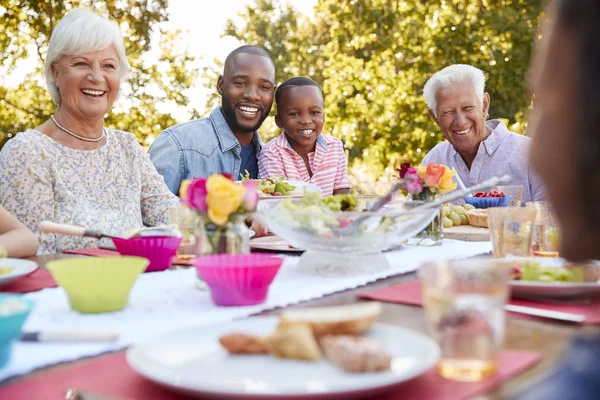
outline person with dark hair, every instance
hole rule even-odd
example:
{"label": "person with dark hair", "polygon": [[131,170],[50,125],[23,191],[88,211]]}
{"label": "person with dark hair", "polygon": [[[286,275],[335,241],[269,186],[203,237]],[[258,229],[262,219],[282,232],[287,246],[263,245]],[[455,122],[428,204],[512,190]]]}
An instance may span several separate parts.
{"label": "person with dark hair", "polygon": [[222,99],[221,106],[214,109],[208,117],[176,125],[165,129],[157,138],[149,149],[150,158],[172,192],[178,194],[182,180],[209,176],[216,173],[230,173],[237,179],[248,170],[252,179],[258,177],[258,156],[263,146],[257,131],[269,114],[272,106],[275,88],[275,67],[273,61],[267,52],[258,46],[244,45],[234,50],[227,56],[222,74],[217,80],[217,90]]}
{"label": "person with dark hair", "polygon": [[[600,193],[600,112],[597,107],[600,96],[600,2],[596,0],[555,0],[550,13],[550,23],[545,26],[540,45],[532,66],[532,89],[536,96],[533,111],[529,121],[529,130],[532,136],[531,163],[545,184],[548,196],[556,214],[562,232],[560,252],[562,256],[573,261],[600,259],[600,209],[597,204]],[[575,339],[562,363],[553,373],[515,397],[521,400],[544,399],[576,400],[600,399],[600,336]]]}
{"label": "person with dark hair", "polygon": [[348,178],[346,157],[342,143],[338,138],[321,133],[325,121],[323,93],[318,84],[309,78],[303,77],[294,77],[282,83],[275,93],[277,112],[275,116],[276,125],[284,130],[279,136],[268,143],[261,153],[259,160],[259,178],[280,177],[312,183],[320,187],[323,195],[340,194],[349,193],[351,185]]}

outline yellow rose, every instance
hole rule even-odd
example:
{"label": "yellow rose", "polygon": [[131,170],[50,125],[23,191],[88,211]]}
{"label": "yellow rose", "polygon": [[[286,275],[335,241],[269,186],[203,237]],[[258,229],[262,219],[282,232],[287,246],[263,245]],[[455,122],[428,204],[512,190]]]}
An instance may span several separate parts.
{"label": "yellow rose", "polygon": [[238,210],[246,190],[244,186],[235,183],[222,175],[218,174],[208,178],[206,183],[208,212],[208,216],[211,221],[218,225],[222,225],[227,222],[230,215]]}
{"label": "yellow rose", "polygon": [[185,200],[187,197],[187,190],[192,181],[190,180],[183,180],[180,185],[179,193],[179,197],[183,200]]}
{"label": "yellow rose", "polygon": [[439,187],[439,191],[443,194],[447,193],[456,189],[457,185],[452,178],[456,175],[456,171],[446,168],[446,169],[440,180]]}

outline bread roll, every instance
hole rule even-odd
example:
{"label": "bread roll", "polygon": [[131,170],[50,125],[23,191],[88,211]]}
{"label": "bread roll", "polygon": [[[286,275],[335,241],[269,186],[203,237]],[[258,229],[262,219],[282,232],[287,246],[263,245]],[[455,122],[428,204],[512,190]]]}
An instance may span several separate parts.
{"label": "bread roll", "polygon": [[349,305],[289,310],[285,311],[281,314],[280,323],[278,329],[299,323],[308,323],[316,337],[321,337],[325,335],[360,335],[369,329],[373,323],[377,320],[381,313],[381,303],[375,302],[364,302]]}

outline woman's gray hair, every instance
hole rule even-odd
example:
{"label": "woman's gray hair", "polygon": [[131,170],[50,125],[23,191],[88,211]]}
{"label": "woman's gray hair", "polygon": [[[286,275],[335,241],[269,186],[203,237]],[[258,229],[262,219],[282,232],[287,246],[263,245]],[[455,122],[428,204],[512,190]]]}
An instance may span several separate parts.
{"label": "woman's gray hair", "polygon": [[48,89],[53,100],[56,104],[60,104],[60,96],[52,70],[52,65],[56,65],[64,55],[78,55],[103,50],[113,45],[117,51],[121,85],[125,82],[129,70],[129,66],[122,37],[118,27],[115,23],[96,14],[86,9],[81,8],[70,12],[63,17],[56,26],[51,37],[45,62],[45,75]]}
{"label": "woman's gray hair", "polygon": [[459,81],[468,80],[472,82],[476,94],[482,106],[485,87],[485,75],[483,71],[470,65],[464,64],[455,64],[444,68],[433,75],[425,84],[423,92],[428,108],[437,116],[436,110],[437,104],[436,96],[439,89],[446,88]]}

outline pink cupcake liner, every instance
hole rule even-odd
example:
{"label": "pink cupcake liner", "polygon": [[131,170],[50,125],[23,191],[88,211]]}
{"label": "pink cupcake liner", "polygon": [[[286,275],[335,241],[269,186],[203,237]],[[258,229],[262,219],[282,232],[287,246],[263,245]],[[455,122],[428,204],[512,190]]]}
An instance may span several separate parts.
{"label": "pink cupcake liner", "polygon": [[199,274],[211,290],[211,295],[215,304],[223,306],[242,306],[259,304],[265,301],[268,294],[268,289],[281,266],[283,259],[272,255],[264,254],[219,254],[199,257],[195,259],[194,264]]}
{"label": "pink cupcake liner", "polygon": [[162,271],[167,269],[171,266],[172,259],[175,255],[178,247],[183,239],[180,237],[156,236],[148,237],[136,237],[128,239],[113,238],[114,244],[121,255],[137,256],[146,258],[151,262],[144,272],[149,272]]}

